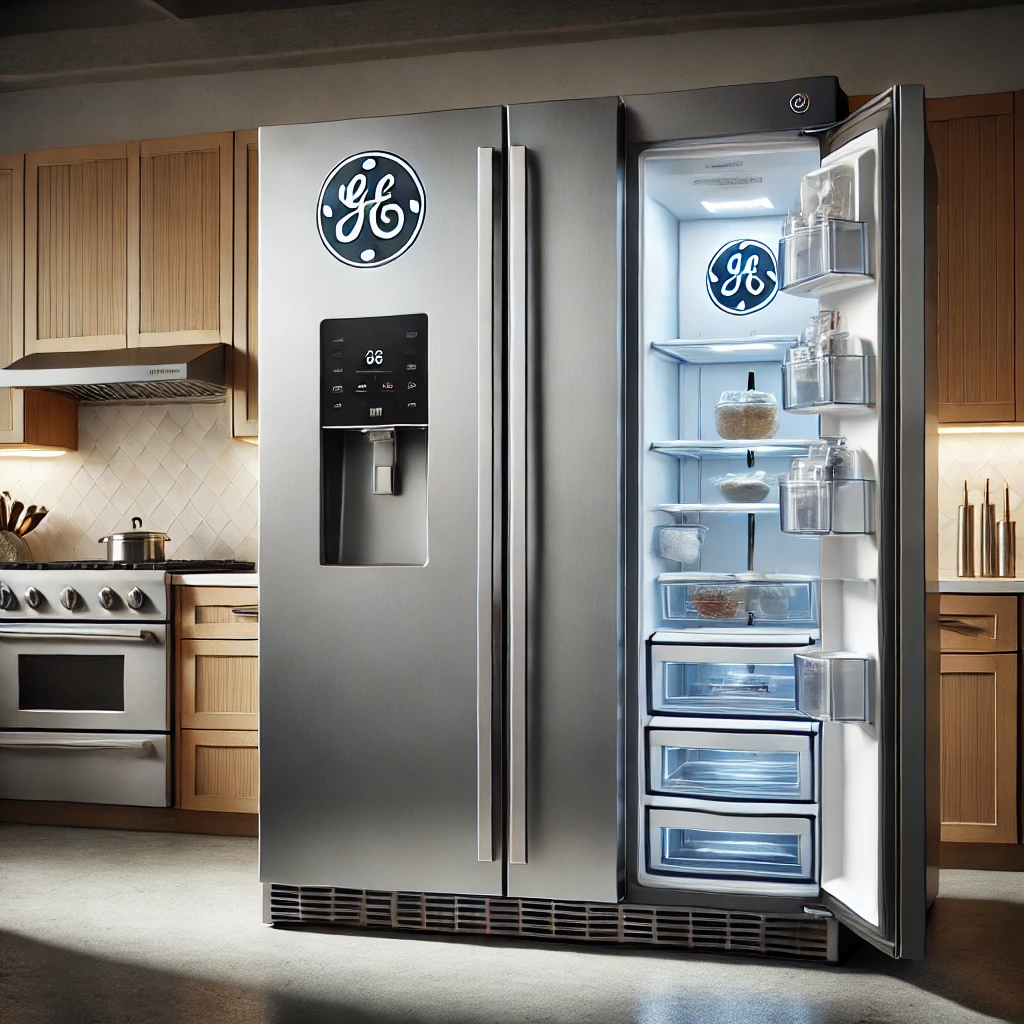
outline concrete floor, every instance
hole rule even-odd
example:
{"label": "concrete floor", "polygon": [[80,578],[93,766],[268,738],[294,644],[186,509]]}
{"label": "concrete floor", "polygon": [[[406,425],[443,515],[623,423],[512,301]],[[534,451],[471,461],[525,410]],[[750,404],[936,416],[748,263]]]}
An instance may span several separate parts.
{"label": "concrete floor", "polygon": [[840,968],[747,958],[553,946],[271,929],[262,924],[255,840],[8,825],[0,825],[0,1020],[5,1024],[187,1022],[265,1024],[378,1024],[395,1021],[465,1024],[472,1022],[635,1022],[641,1024],[756,1022],[760,1024],[876,1024],[882,1022],[1024,1021],[1024,874],[944,871],[942,893],[930,919],[930,959],[924,964],[899,964],[865,947]]}

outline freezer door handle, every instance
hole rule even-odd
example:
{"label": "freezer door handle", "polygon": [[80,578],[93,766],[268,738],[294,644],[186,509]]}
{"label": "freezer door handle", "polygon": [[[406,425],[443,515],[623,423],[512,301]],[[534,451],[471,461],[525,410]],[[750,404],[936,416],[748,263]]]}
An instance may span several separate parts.
{"label": "freezer door handle", "polygon": [[477,587],[477,862],[493,862],[493,780],[492,735],[494,609],[493,489],[494,485],[493,432],[494,428],[494,165],[495,151],[490,146],[477,149],[478,342]]}
{"label": "freezer door handle", "polygon": [[509,208],[508,277],[509,401],[508,405],[509,523],[509,863],[521,865],[527,863],[527,526],[527,293],[527,178],[526,147],[511,145],[509,153],[508,204]]}

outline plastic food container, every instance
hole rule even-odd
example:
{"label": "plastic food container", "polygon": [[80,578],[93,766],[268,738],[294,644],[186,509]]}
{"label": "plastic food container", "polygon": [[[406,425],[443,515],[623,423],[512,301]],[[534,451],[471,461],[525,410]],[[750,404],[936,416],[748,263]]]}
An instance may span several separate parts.
{"label": "plastic food container", "polygon": [[666,622],[682,627],[751,626],[782,626],[815,628],[818,624],[818,577],[784,574],[766,574],[667,573],[658,577],[663,599],[663,615]]}
{"label": "plastic food container", "polygon": [[724,391],[715,408],[715,423],[718,434],[723,440],[761,439],[773,437],[779,427],[779,412],[775,395],[754,389],[754,373],[749,373],[747,390]]}
{"label": "plastic food container", "polygon": [[771,485],[762,470],[750,473],[744,474],[730,474],[710,480],[728,502],[760,502],[771,492]]}
{"label": "plastic food container", "polygon": [[655,539],[658,552],[662,557],[679,562],[682,571],[699,571],[703,544],[708,527],[701,524],[674,524],[660,526],[655,529]]}

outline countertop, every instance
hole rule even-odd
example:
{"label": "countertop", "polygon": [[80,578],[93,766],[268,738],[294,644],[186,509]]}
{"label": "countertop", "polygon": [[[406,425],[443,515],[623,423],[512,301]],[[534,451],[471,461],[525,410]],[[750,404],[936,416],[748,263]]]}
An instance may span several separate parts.
{"label": "countertop", "polygon": [[187,586],[234,587],[259,587],[258,572],[241,572],[239,573],[195,573],[173,574],[169,577],[171,584]]}
{"label": "countertop", "polygon": [[1024,593],[1024,578],[1002,578],[996,577],[974,578],[953,578],[940,579],[937,592],[942,593],[1010,594]]}

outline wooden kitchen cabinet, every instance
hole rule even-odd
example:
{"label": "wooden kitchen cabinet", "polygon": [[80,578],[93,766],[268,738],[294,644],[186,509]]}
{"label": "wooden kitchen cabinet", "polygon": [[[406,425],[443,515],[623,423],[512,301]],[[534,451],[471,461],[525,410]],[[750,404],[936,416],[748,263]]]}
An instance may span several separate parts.
{"label": "wooden kitchen cabinet", "polygon": [[1018,678],[1020,627],[1017,595],[944,594],[940,595],[940,629],[941,659],[939,692],[941,837],[944,843],[1016,844],[1018,839]]}
{"label": "wooden kitchen cabinet", "polygon": [[255,639],[258,635],[258,591],[253,587],[180,587],[178,602],[178,637],[193,639]]}
{"label": "wooden kitchen cabinet", "polygon": [[942,655],[940,683],[941,759],[941,839],[946,842],[1017,843],[1017,656],[1013,654]]}
{"label": "wooden kitchen cabinet", "polygon": [[257,292],[258,272],[258,133],[254,130],[234,133],[234,298],[232,398],[233,402],[232,431],[236,438],[255,438],[258,433],[258,318]]}
{"label": "wooden kitchen cabinet", "polygon": [[182,731],[179,750],[181,787],[179,804],[183,809],[194,810],[254,813],[258,812],[258,791],[259,769],[257,744],[258,734],[254,731],[186,730]]}
{"label": "wooden kitchen cabinet", "polygon": [[1024,328],[1018,322],[1017,306],[1024,302],[1024,107],[1021,94],[998,94],[928,100],[926,104],[927,131],[935,159],[937,182],[937,321],[939,420],[946,423],[1010,422],[1024,419]]}
{"label": "wooden kitchen cabinet", "polygon": [[179,649],[179,722],[184,729],[256,730],[258,722],[258,643],[254,640],[197,640],[181,639]]}
{"label": "wooden kitchen cabinet", "polygon": [[113,349],[127,347],[127,304],[131,238],[129,145],[112,145],[31,152],[25,156],[24,275],[24,349],[26,354],[91,349]]}
{"label": "wooden kitchen cabinet", "polygon": [[[5,366],[24,356],[24,156],[0,156],[0,366]],[[78,424],[77,403],[65,396],[42,392],[25,392],[19,389],[1,389],[0,394],[0,451],[34,448],[78,449]]]}
{"label": "wooden kitchen cabinet", "polygon": [[230,132],[141,142],[138,148],[138,262],[137,295],[130,296],[129,345],[152,346],[232,342],[232,191],[233,137]]}
{"label": "wooden kitchen cabinet", "polygon": [[177,807],[187,810],[256,813],[258,806],[258,615],[258,589],[254,587],[174,587],[176,612],[176,708],[175,723],[178,787]]}

